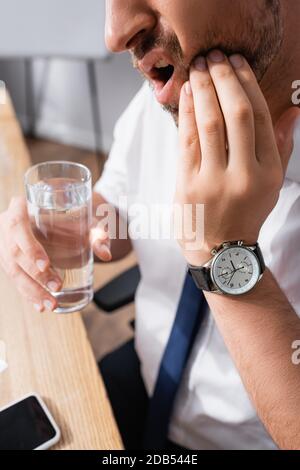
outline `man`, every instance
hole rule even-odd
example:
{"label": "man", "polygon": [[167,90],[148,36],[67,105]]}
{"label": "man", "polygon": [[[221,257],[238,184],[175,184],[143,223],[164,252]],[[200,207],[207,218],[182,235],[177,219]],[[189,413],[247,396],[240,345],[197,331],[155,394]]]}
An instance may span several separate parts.
{"label": "man", "polygon": [[[292,150],[294,128],[300,111],[291,105],[291,83],[300,76],[300,42],[298,36],[300,2],[272,0],[191,0],[187,2],[158,0],[107,0],[106,42],[111,51],[130,50],[135,65],[152,85],[153,92],[144,85],[116,126],[114,146],[102,177],[95,188],[95,207],[106,202],[118,208],[120,195],[145,205],[177,202],[178,206],[204,204],[204,239],[199,249],[190,249],[188,239],[172,240],[136,239],[132,236],[142,275],[136,298],[136,320],[135,347],[130,343],[103,360],[101,368],[126,448],[152,447],[157,433],[163,443],[163,429],[168,429],[164,448],[213,449],[300,449],[300,376],[299,369],[292,361],[292,343],[300,337],[299,249],[300,245],[300,177]],[[14,200],[7,211],[1,215],[1,257],[3,266],[14,279],[19,290],[36,304],[38,310],[55,306],[55,299],[38,283],[41,278],[44,285],[55,277],[46,254],[32,237],[23,200]],[[131,248],[128,240],[110,240],[107,234],[94,241],[95,254],[104,261],[123,257]],[[217,274],[210,278],[205,264],[213,258]],[[208,306],[206,312],[202,302],[200,321],[195,306],[200,298],[205,298]],[[199,289],[195,292],[186,273],[187,263]],[[161,106],[171,113],[173,120],[162,110]],[[178,330],[177,319],[184,321]],[[266,270],[257,243],[261,249],[266,266]]]}

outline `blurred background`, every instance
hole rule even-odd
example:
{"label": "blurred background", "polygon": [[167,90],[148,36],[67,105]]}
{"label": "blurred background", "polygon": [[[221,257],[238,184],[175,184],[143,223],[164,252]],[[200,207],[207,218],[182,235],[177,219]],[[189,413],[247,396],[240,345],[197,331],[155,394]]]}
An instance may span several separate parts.
{"label": "blurred background", "polygon": [[[99,178],[113,140],[113,131],[116,121],[142,84],[142,80],[131,65],[129,54],[112,55],[106,50],[104,41],[105,1],[101,0],[41,0],[0,0],[1,27],[0,32],[0,80],[4,81],[13,103],[15,111],[25,136],[33,164],[50,160],[69,160],[84,163],[91,169],[94,182]],[[134,317],[134,308],[132,304],[117,311],[112,315],[105,315],[95,304],[91,304],[83,313],[84,318],[97,360],[133,335],[130,323]],[[95,271],[95,290],[136,263],[133,254],[121,262],[97,266]]]}
{"label": "blurred background", "polygon": [[[105,1],[101,0],[63,0],[27,0],[23,2],[19,0],[0,0],[0,9],[2,20],[0,32],[0,75],[11,94],[16,111],[24,132],[28,135],[66,144],[87,150],[95,150],[95,142],[102,146],[97,150],[107,153],[111,145],[114,123],[141,85],[141,79],[131,65],[129,56],[125,54],[112,55],[106,50],[104,41]],[[93,114],[98,110],[101,124],[96,122]]]}

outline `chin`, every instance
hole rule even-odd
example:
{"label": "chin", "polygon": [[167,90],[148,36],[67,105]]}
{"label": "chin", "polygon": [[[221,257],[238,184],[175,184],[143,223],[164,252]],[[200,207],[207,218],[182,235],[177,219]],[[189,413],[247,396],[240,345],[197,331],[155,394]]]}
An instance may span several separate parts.
{"label": "chin", "polygon": [[155,92],[155,88],[151,80],[147,79],[146,79],[153,93],[154,98],[160,105],[162,109],[172,116],[173,120],[178,128],[179,116],[179,100],[181,88],[182,87],[184,82],[180,83],[177,87],[178,91],[177,96],[168,103],[160,103],[157,99],[156,93]]}

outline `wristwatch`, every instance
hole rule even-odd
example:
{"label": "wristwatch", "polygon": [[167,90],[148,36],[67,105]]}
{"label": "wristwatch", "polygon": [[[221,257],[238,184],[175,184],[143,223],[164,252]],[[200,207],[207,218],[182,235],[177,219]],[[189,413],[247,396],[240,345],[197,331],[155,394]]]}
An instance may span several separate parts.
{"label": "wristwatch", "polygon": [[245,245],[243,241],[230,241],[224,243],[210,252],[214,256],[204,265],[199,267],[188,264],[188,271],[193,278],[196,285],[199,289],[220,294],[239,295],[247,293],[254,288],[261,278],[265,269],[264,259],[258,243],[251,246]]}

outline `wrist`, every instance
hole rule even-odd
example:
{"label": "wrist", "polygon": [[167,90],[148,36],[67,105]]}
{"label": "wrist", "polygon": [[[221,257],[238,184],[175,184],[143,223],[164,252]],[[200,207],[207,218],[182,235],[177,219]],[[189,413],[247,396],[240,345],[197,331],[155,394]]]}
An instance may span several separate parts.
{"label": "wrist", "polygon": [[186,253],[185,251],[184,256],[188,264],[194,266],[202,266],[206,264],[212,257],[212,255],[210,251],[197,251],[197,253],[190,252]]}

